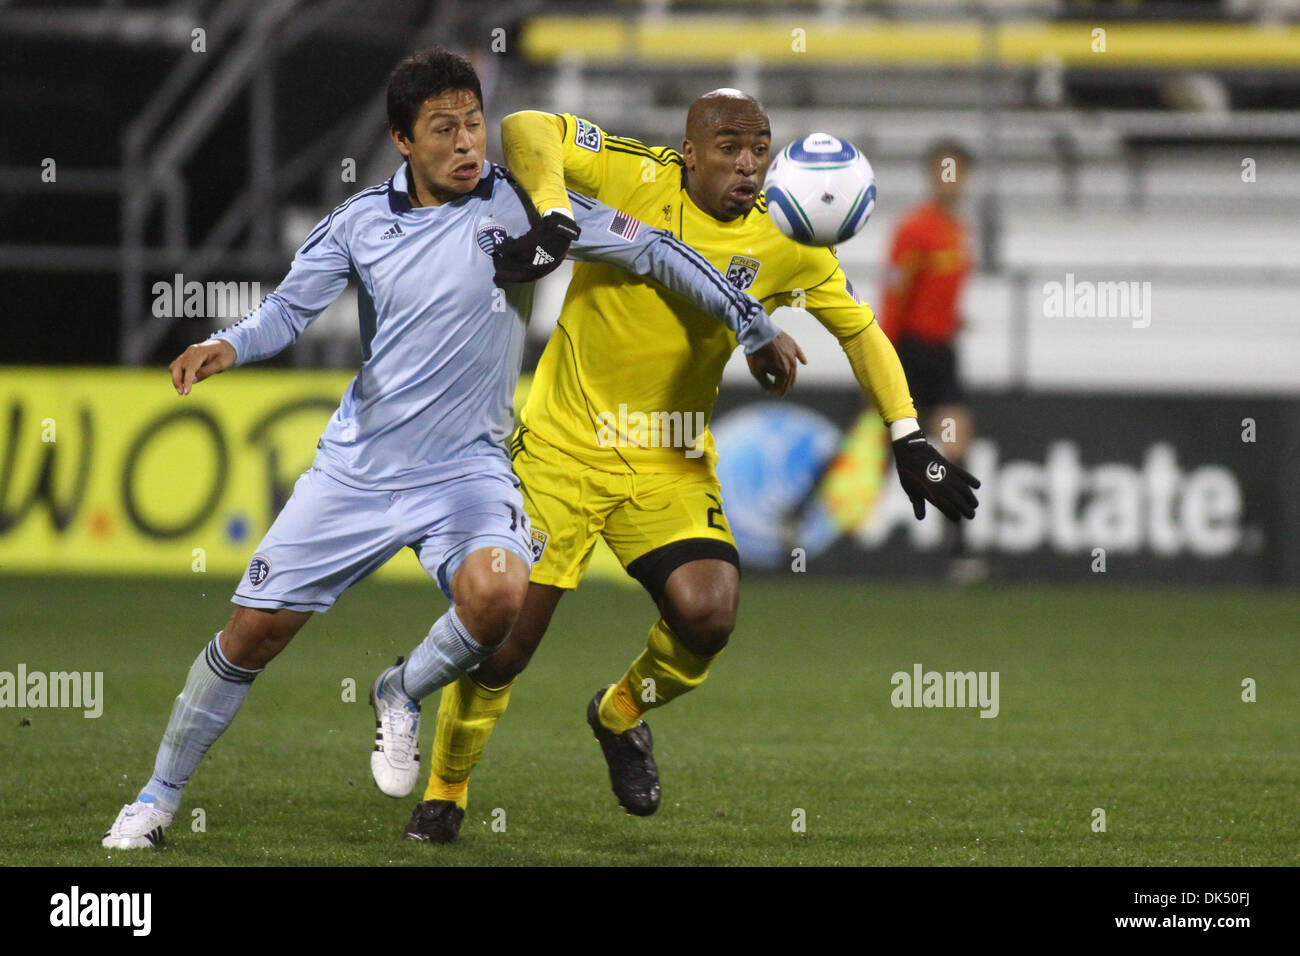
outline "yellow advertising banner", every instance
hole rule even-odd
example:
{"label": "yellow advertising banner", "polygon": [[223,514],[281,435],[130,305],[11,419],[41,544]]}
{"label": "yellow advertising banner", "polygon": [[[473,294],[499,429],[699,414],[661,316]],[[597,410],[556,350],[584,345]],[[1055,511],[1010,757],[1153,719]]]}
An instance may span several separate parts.
{"label": "yellow advertising banner", "polygon": [[[302,473],[314,459],[318,439],[353,375],[347,372],[240,369],[201,382],[188,397],[177,396],[166,370],[10,368],[0,370],[0,572],[71,572],[229,575],[231,588]],[[413,553],[407,548],[377,573],[379,579],[429,580]],[[607,551],[592,563],[597,575],[623,574]],[[530,382],[525,376],[515,397],[522,399]]]}

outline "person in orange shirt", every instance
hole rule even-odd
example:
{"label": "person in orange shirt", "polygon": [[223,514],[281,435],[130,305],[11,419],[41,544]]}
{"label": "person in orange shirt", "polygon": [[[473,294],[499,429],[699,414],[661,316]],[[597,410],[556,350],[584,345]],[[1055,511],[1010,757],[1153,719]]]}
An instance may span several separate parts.
{"label": "person in orange shirt", "polygon": [[[880,323],[897,350],[926,432],[944,442],[944,454],[951,462],[963,463],[973,434],[973,420],[958,377],[954,340],[961,325],[958,302],[971,268],[967,225],[960,217],[960,204],[973,163],[970,154],[957,142],[945,141],[932,144],[924,159],[931,186],[927,199],[904,215],[896,230],[891,247]],[[981,563],[962,559],[962,536],[958,530],[955,546],[959,561],[952,569],[955,577],[979,577],[988,571]]]}

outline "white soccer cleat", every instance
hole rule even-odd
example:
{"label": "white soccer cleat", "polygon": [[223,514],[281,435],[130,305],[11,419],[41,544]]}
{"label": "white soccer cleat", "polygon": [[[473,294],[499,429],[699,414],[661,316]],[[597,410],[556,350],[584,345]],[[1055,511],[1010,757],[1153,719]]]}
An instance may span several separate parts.
{"label": "white soccer cleat", "polygon": [[145,848],[162,846],[166,828],[171,825],[174,814],[159,809],[155,804],[138,800],[123,807],[112,826],[102,837],[102,846],[111,849]]}
{"label": "white soccer cleat", "polygon": [[419,760],[418,739],[420,720],[420,707],[415,701],[409,701],[404,705],[393,706],[379,694],[379,688],[384,678],[403,662],[399,657],[397,664],[382,673],[371,686],[370,699],[376,718],[376,734],[375,745],[371,755],[371,770],[374,781],[382,793],[395,798],[407,797],[413,789],[419,777]]}

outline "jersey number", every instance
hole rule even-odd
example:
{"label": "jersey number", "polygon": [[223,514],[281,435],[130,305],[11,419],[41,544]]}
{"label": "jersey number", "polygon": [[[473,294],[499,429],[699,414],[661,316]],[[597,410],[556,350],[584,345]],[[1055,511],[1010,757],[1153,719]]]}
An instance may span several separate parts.
{"label": "jersey number", "polygon": [[707,510],[706,517],[706,522],[708,527],[720,530],[727,530],[724,524],[715,524],[714,520],[715,516],[721,519],[724,515],[720,499],[711,494],[705,495],[716,504],[716,507],[712,507]]}

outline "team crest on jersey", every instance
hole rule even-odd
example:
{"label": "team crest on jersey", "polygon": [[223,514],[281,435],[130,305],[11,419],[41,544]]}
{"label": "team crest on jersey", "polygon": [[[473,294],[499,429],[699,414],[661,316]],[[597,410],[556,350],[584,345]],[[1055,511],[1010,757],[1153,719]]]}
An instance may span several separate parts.
{"label": "team crest on jersey", "polygon": [[575,139],[576,145],[594,152],[600,152],[602,145],[602,135],[600,129],[594,125],[582,119],[578,119],[576,124]]}
{"label": "team crest on jersey", "polygon": [[271,565],[268,558],[261,554],[255,554],[251,560],[247,573],[251,585],[255,588],[260,587],[268,579],[271,569]]}
{"label": "team crest on jersey", "polygon": [[761,265],[758,260],[740,255],[733,255],[725,273],[727,280],[740,291],[747,291],[753,284]]}
{"label": "team crest on jersey", "polygon": [[544,553],[548,540],[548,535],[546,532],[536,528],[531,528],[531,547],[534,564],[540,561]]}
{"label": "team crest on jersey", "polygon": [[491,223],[481,226],[476,233],[477,244],[484,253],[491,256],[496,250],[508,237],[507,229],[496,223]]}

